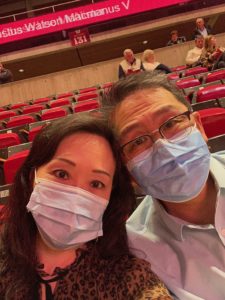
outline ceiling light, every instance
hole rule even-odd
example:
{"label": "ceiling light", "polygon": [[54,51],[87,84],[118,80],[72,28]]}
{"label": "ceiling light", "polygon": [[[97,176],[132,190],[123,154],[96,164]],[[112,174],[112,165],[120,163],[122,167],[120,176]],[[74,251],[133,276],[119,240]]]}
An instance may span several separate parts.
{"label": "ceiling light", "polygon": [[25,72],[24,71],[24,69],[19,69],[18,71],[21,73]]}
{"label": "ceiling light", "polygon": [[148,40],[145,40],[141,43],[146,44],[148,43]]}

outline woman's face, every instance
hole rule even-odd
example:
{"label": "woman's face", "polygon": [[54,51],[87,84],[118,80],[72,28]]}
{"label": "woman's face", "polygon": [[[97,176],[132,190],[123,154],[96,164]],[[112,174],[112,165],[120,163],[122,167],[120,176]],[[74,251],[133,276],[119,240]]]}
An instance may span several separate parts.
{"label": "woman's face", "polygon": [[113,178],[115,170],[115,161],[109,144],[103,137],[93,134],[80,132],[67,137],[60,143],[52,160],[46,164],[38,168],[36,172],[37,178],[41,178],[80,188],[99,196],[105,199],[109,199],[111,194]]}

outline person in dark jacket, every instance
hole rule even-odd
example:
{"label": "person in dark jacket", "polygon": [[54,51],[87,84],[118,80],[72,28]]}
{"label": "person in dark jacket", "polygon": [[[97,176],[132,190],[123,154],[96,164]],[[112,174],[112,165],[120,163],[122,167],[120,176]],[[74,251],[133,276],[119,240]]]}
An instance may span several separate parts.
{"label": "person in dark jacket", "polygon": [[194,38],[199,35],[202,35],[203,37],[207,37],[206,36],[211,34],[212,32],[212,30],[210,26],[206,25],[205,26],[205,22],[203,18],[197,18],[196,21],[196,27],[194,31]]}
{"label": "person in dark jacket", "polygon": [[4,68],[3,64],[1,62],[0,64],[0,84],[2,84],[6,83],[11,82],[13,81],[13,77],[12,72],[8,69]]}

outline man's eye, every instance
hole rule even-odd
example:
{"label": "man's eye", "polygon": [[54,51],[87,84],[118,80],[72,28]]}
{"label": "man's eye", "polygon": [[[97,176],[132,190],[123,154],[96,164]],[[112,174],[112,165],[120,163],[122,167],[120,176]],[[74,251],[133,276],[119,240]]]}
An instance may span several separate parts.
{"label": "man's eye", "polygon": [[58,178],[63,179],[68,179],[69,176],[67,172],[63,170],[56,170],[52,173]]}
{"label": "man's eye", "polygon": [[136,146],[140,145],[146,142],[147,141],[147,137],[145,136],[141,136],[143,137],[139,137],[133,141],[133,145]]}
{"label": "man's eye", "polygon": [[96,180],[95,180],[91,182],[91,186],[94,188],[101,189],[105,187],[105,184],[100,181]]}

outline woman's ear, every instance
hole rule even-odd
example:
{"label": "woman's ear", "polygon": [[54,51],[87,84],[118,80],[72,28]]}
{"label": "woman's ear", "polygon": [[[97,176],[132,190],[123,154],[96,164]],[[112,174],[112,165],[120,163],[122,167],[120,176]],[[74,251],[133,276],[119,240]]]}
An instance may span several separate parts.
{"label": "woman's ear", "polygon": [[206,134],[203,126],[201,120],[200,114],[197,112],[193,112],[192,115],[194,118],[196,125],[197,128],[201,133],[203,137],[206,142],[208,141],[208,138]]}

